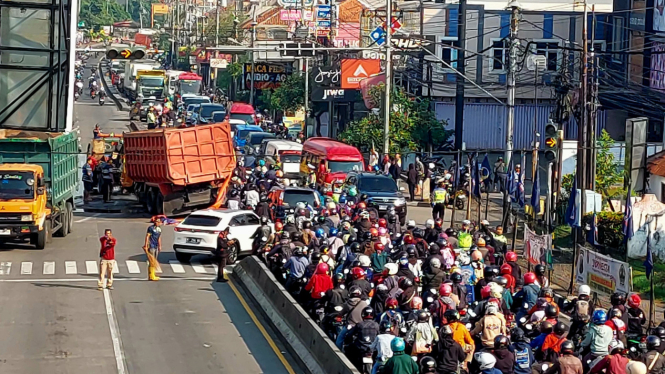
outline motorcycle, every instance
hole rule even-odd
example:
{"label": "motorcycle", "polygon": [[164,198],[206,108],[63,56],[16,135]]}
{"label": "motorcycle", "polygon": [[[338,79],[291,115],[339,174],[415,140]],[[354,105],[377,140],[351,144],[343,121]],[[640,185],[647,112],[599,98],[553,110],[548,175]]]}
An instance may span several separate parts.
{"label": "motorcycle", "polygon": [[631,335],[626,337],[627,345],[628,357],[633,360],[639,360],[645,356],[647,352],[646,340],[647,336],[645,335]]}
{"label": "motorcycle", "polygon": [[99,97],[99,105],[102,106],[104,105],[105,101],[105,97],[101,95]]}
{"label": "motorcycle", "polygon": [[137,102],[136,102],[130,111],[129,115],[129,119],[132,120],[140,116],[141,104]]}
{"label": "motorcycle", "polygon": [[78,92],[75,92],[74,97],[75,101],[78,101],[79,97],[80,96]]}
{"label": "motorcycle", "polygon": [[344,320],[344,315],[342,314],[343,306],[335,306],[332,312],[326,314],[322,321],[321,325],[325,333],[334,341],[338,338],[337,337],[345,325]]}
{"label": "motorcycle", "polygon": [[96,91],[93,89],[91,89],[90,94],[91,98],[94,99],[96,98]]}

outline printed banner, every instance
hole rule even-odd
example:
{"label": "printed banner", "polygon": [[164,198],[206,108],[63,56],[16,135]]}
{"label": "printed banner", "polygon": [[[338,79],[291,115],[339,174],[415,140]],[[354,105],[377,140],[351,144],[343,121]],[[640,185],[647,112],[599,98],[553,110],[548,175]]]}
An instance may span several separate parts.
{"label": "printed banner", "polygon": [[628,293],[632,292],[632,270],[629,264],[609,257],[578,245],[578,256],[576,266],[576,282],[579,284],[586,284],[594,291],[605,294],[611,294],[616,291]]}
{"label": "printed banner", "polygon": [[524,225],[524,232],[525,254],[529,262],[534,265],[543,264],[548,264],[548,254],[551,249],[551,235],[538,235],[530,229],[526,223]]}
{"label": "printed banner", "polygon": [[[644,259],[647,252],[647,233],[649,236],[649,241],[653,256],[661,261],[665,261],[665,217],[663,213],[665,210],[665,204],[659,202],[654,194],[645,194],[641,200],[635,201],[640,198],[633,198],[632,211],[634,233],[632,237],[627,244],[627,253],[629,258],[637,258]],[[650,220],[650,224],[646,223]]]}

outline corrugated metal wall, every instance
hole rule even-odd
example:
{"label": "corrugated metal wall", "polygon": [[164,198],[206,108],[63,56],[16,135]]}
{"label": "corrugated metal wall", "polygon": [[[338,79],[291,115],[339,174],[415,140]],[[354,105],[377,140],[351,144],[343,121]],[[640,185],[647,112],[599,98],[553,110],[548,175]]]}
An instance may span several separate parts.
{"label": "corrugated metal wall", "polygon": [[[469,103],[465,105],[464,118],[464,131],[463,140],[466,144],[467,149],[505,149],[507,107],[497,104],[478,103],[480,104]],[[534,117],[537,111],[537,130],[541,135],[541,149],[544,139],[544,132],[550,113],[554,109],[552,104],[538,105],[537,110],[535,105],[515,105],[514,149],[531,149],[531,143],[533,139]],[[454,129],[455,119],[455,104],[438,102],[435,106],[437,119],[448,121],[448,129]],[[565,139],[576,139],[577,131],[577,124],[572,120],[564,129]],[[606,126],[606,114],[603,110],[598,112],[598,132]]]}

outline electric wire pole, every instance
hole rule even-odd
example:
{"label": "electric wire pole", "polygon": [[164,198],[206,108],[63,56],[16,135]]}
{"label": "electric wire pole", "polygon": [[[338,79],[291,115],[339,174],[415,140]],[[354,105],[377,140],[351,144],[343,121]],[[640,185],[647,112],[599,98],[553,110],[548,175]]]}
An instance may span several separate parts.
{"label": "electric wire pole", "polygon": [[465,94],[465,81],[464,77],[465,71],[465,58],[466,26],[467,0],[460,0],[458,12],[458,25],[457,36],[458,34],[456,67],[459,73],[456,79],[455,117],[455,150],[461,150],[462,148],[463,138]]}
{"label": "electric wire pole", "polygon": [[517,38],[519,22],[520,8],[520,3],[514,0],[507,5],[511,8],[509,43],[508,69],[507,76],[507,105],[508,109],[507,122],[505,159],[507,163],[512,160],[515,114],[516,75],[517,65],[518,43]]}
{"label": "electric wire pole", "polygon": [[[588,74],[587,65],[588,61],[587,52],[588,45],[587,32],[587,4],[584,0],[583,27],[582,32],[583,42],[581,56],[581,68],[580,77],[581,83],[579,99],[580,115],[580,122],[578,125],[578,139],[577,162],[577,175],[578,181],[577,185],[581,192],[580,201],[580,222],[586,211],[586,191],[588,186],[586,165],[587,159],[587,106],[588,92],[587,88]],[[578,235],[578,239],[585,237]]]}
{"label": "electric wire pole", "polygon": [[[249,102],[253,107],[254,102],[255,86],[254,88],[255,81],[254,83],[255,69],[255,53],[252,49],[251,54],[251,66],[250,95]],[[252,5],[252,21],[251,25],[252,29],[251,38],[251,46],[253,49],[255,43],[256,35],[256,24],[257,26],[256,17],[256,5]]]}
{"label": "electric wire pole", "polygon": [[385,82],[385,99],[384,118],[384,153],[389,155],[389,143],[390,119],[391,107],[390,103],[392,72],[391,38],[392,26],[392,0],[386,0],[386,37],[385,41],[386,45],[386,59]]}

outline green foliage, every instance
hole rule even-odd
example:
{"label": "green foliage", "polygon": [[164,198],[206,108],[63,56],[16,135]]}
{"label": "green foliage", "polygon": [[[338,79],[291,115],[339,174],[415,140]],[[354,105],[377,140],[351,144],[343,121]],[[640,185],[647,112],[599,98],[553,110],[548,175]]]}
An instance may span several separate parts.
{"label": "green foliage", "polygon": [[[610,250],[619,251],[619,248],[623,248],[623,241],[624,237],[622,231],[622,225],[624,214],[619,212],[602,211],[597,213],[596,212],[598,233],[598,243]],[[583,227],[591,224],[592,214],[588,214],[583,217]]]}
{"label": "green foliage", "polygon": [[136,0],[134,1],[130,1],[128,6],[131,19],[135,21],[140,24],[141,22],[141,16],[143,19],[143,27],[150,27],[151,4],[156,3],[160,3],[160,0]]}
{"label": "green foliage", "polygon": [[606,130],[603,129],[600,137],[597,141],[596,174],[596,191],[602,194],[604,198],[610,197],[610,189],[616,185],[622,183],[623,179],[622,173],[618,171],[619,166],[610,150],[614,145],[614,141]]}
{"label": "green foliage", "polygon": [[130,19],[130,14],[126,12],[124,7],[114,0],[82,0],[80,6],[79,21],[84,21],[86,26],[91,28],[98,29],[102,26],[110,26],[115,22],[124,21]]}
{"label": "green foliage", "polygon": [[303,75],[294,73],[287,77],[287,79],[281,83],[281,85],[270,94],[266,94],[269,101],[269,109],[276,110],[280,110],[284,112],[296,112],[304,106],[305,84],[305,79]]}
{"label": "green foliage", "polygon": [[[431,111],[429,101],[411,98],[401,90],[394,90],[391,96],[391,104],[389,140],[391,153],[403,152],[405,150],[413,151],[426,148],[430,144],[435,146],[448,140],[453,131],[445,130],[446,123],[436,119],[435,114]],[[383,144],[384,128],[383,113],[378,115],[371,113],[369,115],[350,124],[347,129],[340,135],[340,139],[361,149],[368,150],[373,146],[380,150]],[[375,103],[381,102],[386,85],[378,85],[370,89],[369,95]],[[386,109],[382,108],[381,112]]]}

